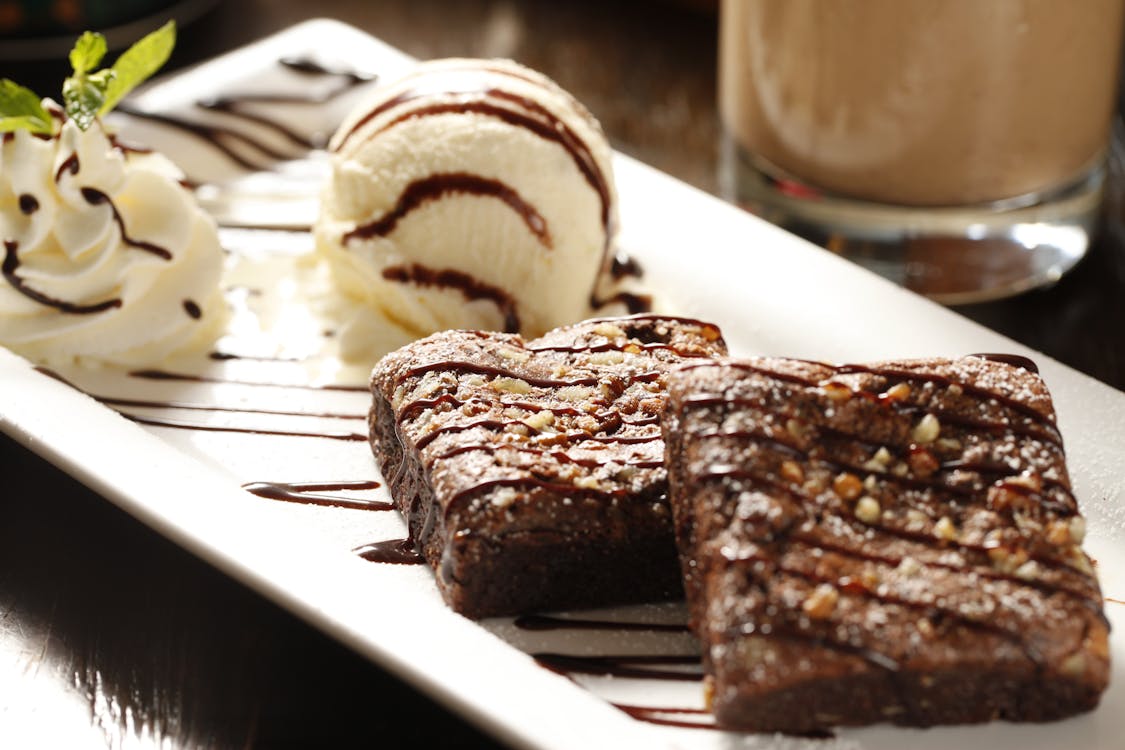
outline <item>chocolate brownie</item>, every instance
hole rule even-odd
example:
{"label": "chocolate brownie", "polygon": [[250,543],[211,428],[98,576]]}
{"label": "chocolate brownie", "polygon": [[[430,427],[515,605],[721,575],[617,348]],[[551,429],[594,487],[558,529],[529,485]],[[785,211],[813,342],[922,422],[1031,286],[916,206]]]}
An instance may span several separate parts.
{"label": "chocolate brownie", "polygon": [[434,570],[443,597],[453,609],[471,618],[672,598],[682,593],[668,503],[659,418],[665,401],[663,378],[668,369],[687,360],[725,354],[719,328],[700,321],[651,315],[593,320],[554,330],[528,343],[516,334],[447,330],[388,354],[372,372],[371,443],[396,504],[407,519],[410,535]]}
{"label": "chocolate brownie", "polygon": [[667,377],[669,397],[664,423],[671,499],[693,627],[703,643],[708,698],[720,726],[744,730],[796,732],[884,721],[919,726],[992,720],[1041,721],[1095,708],[1109,678],[1108,626],[1096,577],[1080,545],[1086,531],[1067,474],[1063,446],[1049,393],[1029,360],[983,355],[952,360],[928,359],[839,367],[781,358],[689,364]]}

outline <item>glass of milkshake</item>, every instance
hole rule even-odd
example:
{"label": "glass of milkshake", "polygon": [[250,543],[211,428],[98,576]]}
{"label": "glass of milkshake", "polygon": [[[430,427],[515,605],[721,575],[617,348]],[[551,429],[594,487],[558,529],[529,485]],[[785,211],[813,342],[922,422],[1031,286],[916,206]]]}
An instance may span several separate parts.
{"label": "glass of milkshake", "polygon": [[996,298],[1055,281],[1085,254],[1097,221],[1115,103],[1125,0],[740,0],[722,0],[718,97],[725,134],[721,181],[725,196],[914,290],[951,304]]}

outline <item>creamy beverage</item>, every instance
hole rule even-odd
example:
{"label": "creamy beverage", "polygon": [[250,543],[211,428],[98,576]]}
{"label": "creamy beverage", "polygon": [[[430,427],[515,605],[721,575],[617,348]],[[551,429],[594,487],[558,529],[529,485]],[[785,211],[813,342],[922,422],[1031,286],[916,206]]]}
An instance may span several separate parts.
{"label": "creamy beverage", "polygon": [[995,201],[1040,192],[1072,182],[1097,163],[1105,150],[1115,101],[1124,0],[723,0],[720,48],[720,107],[725,129],[758,169],[847,197],[909,206],[953,206]]}

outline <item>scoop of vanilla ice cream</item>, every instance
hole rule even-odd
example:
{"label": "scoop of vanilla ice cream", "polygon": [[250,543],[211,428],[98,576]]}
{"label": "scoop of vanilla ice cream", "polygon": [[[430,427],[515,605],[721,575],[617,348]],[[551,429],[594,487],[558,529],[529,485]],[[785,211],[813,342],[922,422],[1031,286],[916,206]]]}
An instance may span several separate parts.
{"label": "scoop of vanilla ice cream", "polygon": [[[223,258],[214,221],[198,207],[189,191],[180,184],[181,172],[162,155],[120,148],[96,120],[85,132],[67,120],[55,137],[43,138],[21,130],[6,135],[0,148],[0,239],[4,240],[0,282],[0,344],[39,362],[78,358],[130,365],[156,362],[174,350],[217,333],[227,313],[219,288]],[[45,101],[51,111],[59,107]]]}
{"label": "scoop of vanilla ice cream", "polygon": [[594,289],[607,271],[608,252],[617,218],[610,148],[597,122],[580,103],[545,76],[510,61],[454,59],[421,64],[404,78],[375,90],[342,124],[331,142],[332,176],[324,193],[315,233],[319,252],[330,261],[337,288],[362,305],[348,332],[359,338],[342,348],[366,355],[380,354],[405,342],[442,329],[467,328],[518,331],[532,336],[591,315]]}

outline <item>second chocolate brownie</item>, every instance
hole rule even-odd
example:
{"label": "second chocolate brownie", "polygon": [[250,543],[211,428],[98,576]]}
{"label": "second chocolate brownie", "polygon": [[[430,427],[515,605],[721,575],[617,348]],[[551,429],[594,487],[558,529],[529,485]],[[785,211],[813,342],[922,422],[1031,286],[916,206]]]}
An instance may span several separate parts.
{"label": "second chocolate brownie", "polygon": [[1050,396],[1030,362],[968,356],[839,367],[794,360],[767,359],[690,364],[670,376],[665,430],[670,490],[693,626],[702,641],[710,702],[720,726],[745,730],[803,732],[830,726],[886,721],[910,726],[1006,719],[1042,722],[1096,706],[1109,677],[1108,630],[1097,580],[1081,545],[1086,529],[1071,488]]}
{"label": "second chocolate brownie", "polygon": [[472,618],[672,598],[682,591],[667,499],[660,417],[665,401],[663,378],[670,368],[686,361],[722,355],[726,349],[717,327],[700,321],[651,315],[589,321],[558,329],[527,343],[518,335],[473,331],[448,331],[427,337],[385,357],[372,372],[371,442],[397,506],[407,519],[411,536],[434,570],[443,597],[453,609]]}

